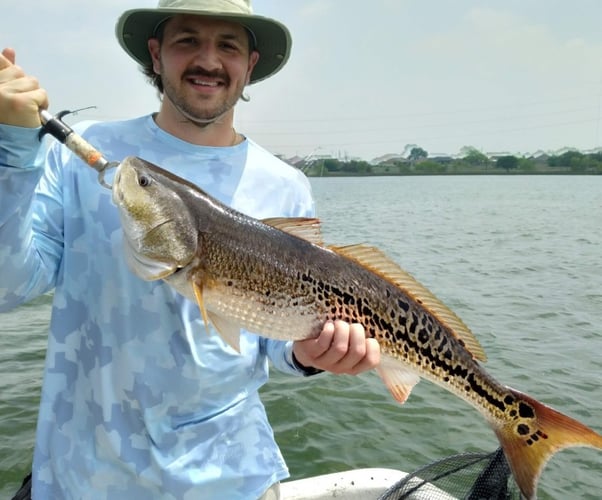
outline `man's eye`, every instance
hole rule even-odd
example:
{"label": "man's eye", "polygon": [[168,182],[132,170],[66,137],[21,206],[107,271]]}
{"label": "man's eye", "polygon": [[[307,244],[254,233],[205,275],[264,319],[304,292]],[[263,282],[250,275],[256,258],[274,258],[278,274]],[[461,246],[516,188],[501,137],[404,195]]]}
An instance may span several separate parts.
{"label": "man's eye", "polygon": [[233,44],[224,42],[219,45],[223,48],[223,49],[232,51],[237,50],[237,46]]}

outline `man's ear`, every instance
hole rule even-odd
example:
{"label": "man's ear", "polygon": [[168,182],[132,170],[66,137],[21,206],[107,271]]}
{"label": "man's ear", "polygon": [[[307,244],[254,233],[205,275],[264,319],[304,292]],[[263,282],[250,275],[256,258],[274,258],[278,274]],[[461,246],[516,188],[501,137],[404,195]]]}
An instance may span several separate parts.
{"label": "man's ear", "polygon": [[153,69],[156,74],[160,74],[160,44],[158,38],[150,38],[147,43],[148,49],[151,56]]}
{"label": "man's ear", "polygon": [[246,84],[247,85],[249,84],[252,73],[253,70],[258,61],[260,56],[258,51],[253,51],[250,55],[249,60]]}

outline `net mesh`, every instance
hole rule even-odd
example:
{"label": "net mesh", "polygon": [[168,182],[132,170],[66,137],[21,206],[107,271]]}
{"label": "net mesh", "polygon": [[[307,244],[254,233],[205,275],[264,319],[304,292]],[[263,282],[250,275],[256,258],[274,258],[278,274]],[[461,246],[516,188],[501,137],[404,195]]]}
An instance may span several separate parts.
{"label": "net mesh", "polygon": [[419,499],[446,500],[458,499],[467,500],[518,500],[522,497],[512,477],[511,472],[501,448],[491,453],[466,453],[450,456],[432,463],[428,464],[409,474],[386,491],[378,500],[402,500]]}

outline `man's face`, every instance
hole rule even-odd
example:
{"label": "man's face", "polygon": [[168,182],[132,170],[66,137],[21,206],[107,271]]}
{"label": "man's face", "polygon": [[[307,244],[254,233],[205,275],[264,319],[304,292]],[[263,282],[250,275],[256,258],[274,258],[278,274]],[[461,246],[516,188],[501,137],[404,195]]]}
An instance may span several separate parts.
{"label": "man's face", "polygon": [[239,24],[209,19],[198,16],[178,15],[165,22],[162,44],[156,39],[149,40],[149,48],[153,61],[153,67],[156,73],[161,75],[164,91],[164,104],[171,106],[186,118],[198,124],[210,123],[234,107],[249,81],[252,70],[259,57],[257,52],[250,53],[247,31]]}

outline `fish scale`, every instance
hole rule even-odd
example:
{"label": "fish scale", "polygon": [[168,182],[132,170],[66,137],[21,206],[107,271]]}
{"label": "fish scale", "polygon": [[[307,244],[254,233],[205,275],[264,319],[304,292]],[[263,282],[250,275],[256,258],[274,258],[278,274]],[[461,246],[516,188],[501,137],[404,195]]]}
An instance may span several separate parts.
{"label": "fish scale", "polygon": [[436,383],[475,407],[489,423],[499,440],[518,486],[526,499],[536,498],[537,483],[546,462],[560,449],[575,446],[586,446],[602,449],[602,436],[588,427],[524,394],[498,382],[479,364],[487,358],[476,338],[458,317],[425,288],[379,250],[366,245],[323,247],[316,219],[274,219],[259,221],[225,206],[194,185],[140,158],[128,157],[120,164],[113,186],[113,199],[119,210],[124,233],[126,257],[133,272],[145,280],[162,279],[188,298],[197,302],[206,324],[211,323],[228,344],[238,350],[241,329],[276,339],[301,340],[318,336],[325,322],[338,319],[362,324],[369,336],[377,339],[381,349],[381,364],[376,370],[395,399],[403,404],[421,377]]}

